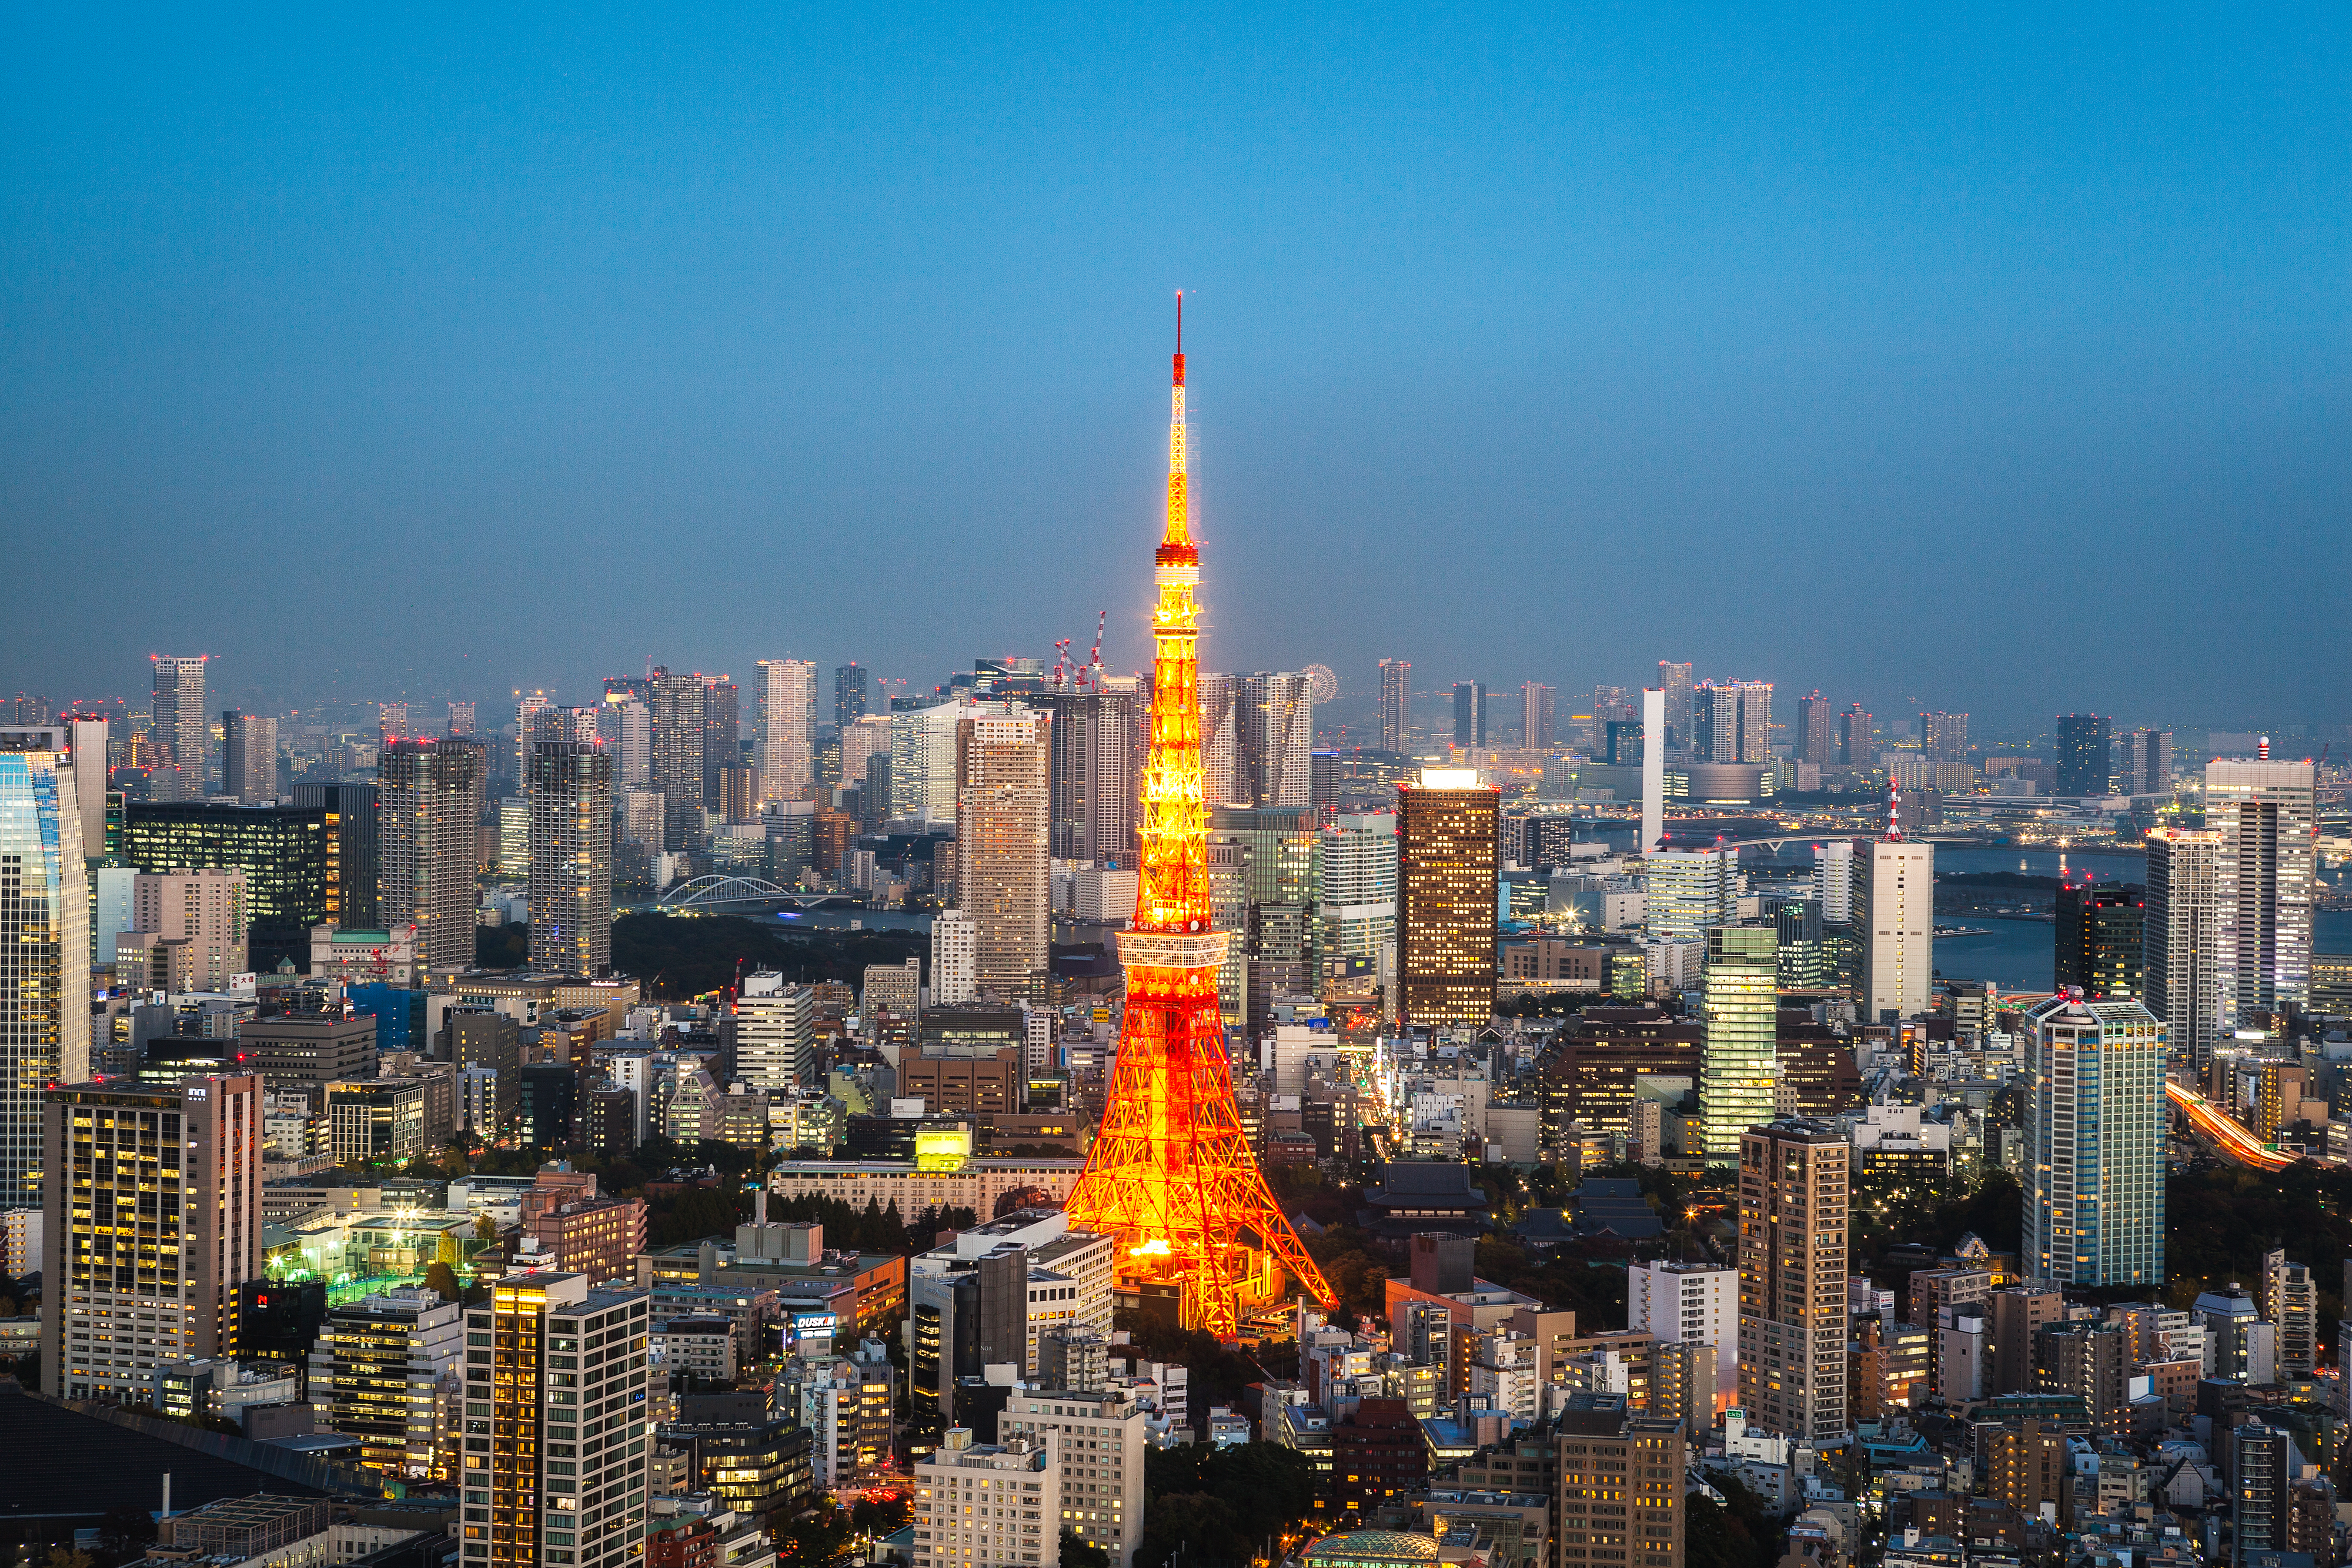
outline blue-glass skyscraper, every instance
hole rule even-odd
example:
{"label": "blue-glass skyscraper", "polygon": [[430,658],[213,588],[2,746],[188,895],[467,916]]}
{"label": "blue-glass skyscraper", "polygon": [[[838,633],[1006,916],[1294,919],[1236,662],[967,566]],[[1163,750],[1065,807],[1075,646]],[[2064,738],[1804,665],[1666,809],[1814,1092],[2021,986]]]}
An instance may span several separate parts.
{"label": "blue-glass skyscraper", "polygon": [[60,729],[22,731],[21,740],[38,746],[43,736],[54,737],[55,748],[0,752],[0,1208],[37,1206],[40,1201],[44,1091],[54,1084],[89,1079],[89,904],[75,779]]}
{"label": "blue-glass skyscraper", "polygon": [[2166,1026],[2137,1000],[2085,1001],[2074,991],[2041,1002],[2025,1015],[2026,1135],[2022,1269],[2028,1278],[2088,1285],[2158,1283],[2164,1280],[2165,1162],[2168,1113],[2165,1086]]}

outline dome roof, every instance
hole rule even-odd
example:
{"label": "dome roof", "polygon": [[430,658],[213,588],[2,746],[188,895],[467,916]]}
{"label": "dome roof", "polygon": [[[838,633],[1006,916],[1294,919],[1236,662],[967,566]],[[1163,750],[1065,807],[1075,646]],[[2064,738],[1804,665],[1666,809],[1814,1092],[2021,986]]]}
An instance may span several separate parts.
{"label": "dome roof", "polygon": [[1309,1561],[1342,1557],[1358,1557],[1393,1561],[1405,1560],[1435,1563],[1439,1557],[1439,1544],[1433,1535],[1377,1530],[1370,1530],[1326,1536],[1307,1546],[1305,1555]]}

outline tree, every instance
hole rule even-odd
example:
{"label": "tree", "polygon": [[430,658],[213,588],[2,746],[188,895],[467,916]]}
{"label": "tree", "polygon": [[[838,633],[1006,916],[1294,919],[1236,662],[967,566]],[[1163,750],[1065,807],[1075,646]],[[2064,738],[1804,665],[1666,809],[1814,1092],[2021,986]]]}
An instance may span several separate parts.
{"label": "tree", "polygon": [[145,1508],[120,1501],[108,1509],[102,1517],[99,1528],[99,1543],[106,1554],[118,1562],[143,1556],[147,1547],[157,1539],[157,1525]]}
{"label": "tree", "polygon": [[50,1545],[47,1560],[47,1568],[94,1568],[92,1556],[89,1552],[71,1548],[62,1542]]}
{"label": "tree", "polygon": [[424,1281],[425,1286],[439,1294],[445,1301],[454,1302],[462,1299],[463,1291],[454,1269],[446,1261],[436,1260],[426,1267]]}
{"label": "tree", "polygon": [[1071,1527],[1064,1525],[1059,1541],[1059,1568],[1110,1568],[1111,1557],[1105,1548],[1084,1540]]}
{"label": "tree", "polygon": [[1245,1563],[1254,1555],[1252,1542],[1242,1531],[1234,1509],[1223,1498],[1202,1493],[1178,1493],[1154,1497],[1147,1509],[1144,1529],[1135,1554],[1136,1563],[1150,1565],[1163,1564],[1181,1546],[1188,1564]]}
{"label": "tree", "polygon": [[485,1213],[478,1217],[475,1230],[477,1239],[486,1242],[497,1240],[499,1232],[497,1225],[488,1214]]}

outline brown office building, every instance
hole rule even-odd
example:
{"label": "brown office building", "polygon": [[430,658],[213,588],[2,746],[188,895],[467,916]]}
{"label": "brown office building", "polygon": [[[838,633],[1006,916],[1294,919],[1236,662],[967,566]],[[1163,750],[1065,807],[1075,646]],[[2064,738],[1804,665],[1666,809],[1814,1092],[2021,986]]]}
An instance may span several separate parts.
{"label": "brown office building", "polygon": [[1024,1077],[1020,1049],[1007,1046],[982,1053],[964,1048],[946,1048],[934,1054],[932,1047],[900,1056],[898,1095],[923,1100],[925,1113],[949,1114],[1016,1113],[1021,1109]]}
{"label": "brown office building", "polygon": [[1331,1427],[1332,1461],[1332,1504],[1336,1529],[1349,1529],[1427,1484],[1429,1450],[1419,1423],[1403,1399],[1364,1399],[1354,1412]]}
{"label": "brown office building", "polygon": [[1679,1568],[1685,1560],[1686,1511],[1685,1498],[1685,1438],[1680,1421],[1629,1415],[1622,1395],[1579,1393],[1560,1416],[1556,1444],[1559,1479],[1553,1497],[1559,1568]]}
{"label": "brown office building", "polygon": [[1418,782],[1398,784],[1399,887],[1397,933],[1399,1017],[1406,1024],[1483,1026],[1493,1018],[1496,982],[1499,790],[1478,784],[1469,770],[1423,769]]}
{"label": "brown office building", "polygon": [[377,1076],[375,1021],[372,1016],[344,1017],[316,1014],[294,1014],[246,1019],[238,1025],[239,1065],[247,1071],[260,1074],[268,1092],[308,1088],[322,1097],[324,1086],[331,1082],[364,1081]]}

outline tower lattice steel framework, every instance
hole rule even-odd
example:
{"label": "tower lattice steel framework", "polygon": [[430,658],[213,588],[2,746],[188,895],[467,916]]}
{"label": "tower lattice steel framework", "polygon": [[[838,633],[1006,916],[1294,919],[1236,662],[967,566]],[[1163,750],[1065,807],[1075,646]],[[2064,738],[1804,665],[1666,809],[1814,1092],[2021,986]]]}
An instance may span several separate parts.
{"label": "tower lattice steel framework", "polygon": [[1236,1332],[1241,1306],[1277,1299],[1282,1269],[1328,1307],[1338,1301],[1276,1202],[1240,1124],[1224,1041],[1216,979],[1229,937],[1212,929],[1197,671],[1199,552],[1189,534],[1184,371],[1180,299],[1173,371],[1166,525],[1155,556],[1154,665],[1149,760],[1144,773],[1139,898],[1133,924],[1119,940],[1127,998],[1118,1049],[1101,1126],[1066,1207],[1074,1224],[1116,1239],[1116,1275],[1123,1285],[1154,1281],[1181,1286],[1185,1323],[1229,1337]]}

